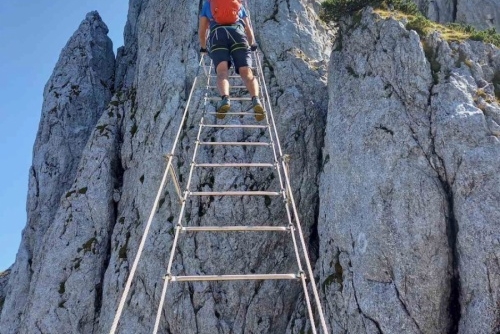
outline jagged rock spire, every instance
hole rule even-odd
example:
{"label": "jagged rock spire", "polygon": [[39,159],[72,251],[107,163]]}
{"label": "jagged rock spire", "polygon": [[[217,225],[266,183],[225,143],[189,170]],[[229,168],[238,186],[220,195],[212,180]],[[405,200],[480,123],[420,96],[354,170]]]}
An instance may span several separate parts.
{"label": "jagged rock spire", "polygon": [[14,333],[19,331],[19,326],[24,320],[37,289],[36,282],[45,282],[39,276],[42,267],[49,264],[43,260],[45,255],[42,251],[54,243],[46,235],[53,222],[61,200],[73,184],[81,157],[91,133],[106,107],[111,97],[114,77],[114,55],[111,40],[107,37],[108,29],[97,12],[92,12],[87,15],[62,51],[53,73],[45,87],[41,119],[33,151],[33,164],[30,170],[27,209],[28,223],[23,232],[22,242],[10,278],[4,308],[0,320],[1,333]]}

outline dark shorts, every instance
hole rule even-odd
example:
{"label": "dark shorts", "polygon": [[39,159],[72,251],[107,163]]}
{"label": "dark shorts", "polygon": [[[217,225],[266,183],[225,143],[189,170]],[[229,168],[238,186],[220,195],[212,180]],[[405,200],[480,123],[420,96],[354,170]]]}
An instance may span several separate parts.
{"label": "dark shorts", "polygon": [[215,68],[223,61],[228,61],[228,68],[230,68],[233,62],[237,73],[239,74],[239,67],[252,66],[251,54],[245,33],[244,28],[239,25],[233,26],[217,26],[211,29],[209,41],[210,41],[210,56],[214,63]]}

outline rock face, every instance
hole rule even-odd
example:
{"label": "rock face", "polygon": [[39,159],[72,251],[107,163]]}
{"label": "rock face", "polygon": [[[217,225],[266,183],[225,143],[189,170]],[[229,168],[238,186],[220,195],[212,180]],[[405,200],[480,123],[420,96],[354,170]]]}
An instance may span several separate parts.
{"label": "rock face", "polygon": [[[290,170],[295,196],[316,271],[329,325],[334,333],[494,333],[500,329],[499,209],[500,186],[499,159],[500,111],[494,97],[500,88],[500,61],[498,49],[478,43],[448,44],[435,35],[422,42],[415,32],[406,30],[400,22],[378,18],[366,10],[360,22],[342,25],[330,60],[332,33],[317,20],[318,1],[299,0],[251,2],[250,12],[263,57],[264,73],[284,152],[292,155]],[[2,333],[108,333],[166,165],[164,155],[170,151],[198,69],[198,4],[191,1],[131,0],[123,47],[119,49],[115,63],[106,28],[96,13],[89,14],[63,51],[47,87],[30,180],[29,217],[19,254],[4,290],[0,277],[0,299],[7,294],[0,318]],[[310,331],[300,285],[291,282],[175,283],[169,285],[160,333],[305,333]],[[201,234],[181,236],[173,268],[173,274],[283,273],[297,270],[291,242],[277,234]],[[118,329],[119,333],[143,333],[152,331],[180,206],[172,184],[164,190]],[[188,201],[183,225],[286,225],[286,215],[279,201],[256,197],[232,200],[206,197]],[[194,173],[190,190],[279,190],[279,181],[274,171],[207,169]],[[204,104],[206,77],[196,87],[173,164],[185,188],[202,109],[213,111],[213,106]],[[262,148],[215,147],[199,149],[197,162],[264,162],[272,158],[272,153]],[[202,139],[222,141],[269,141],[267,133],[245,129],[212,129],[203,133]],[[220,124],[249,124],[254,120],[226,117]],[[248,106],[233,100],[232,110],[244,111]],[[208,115],[206,121],[215,124],[215,117]]]}
{"label": "rock face", "polygon": [[[135,72],[132,88],[136,103],[125,111],[121,157],[124,170],[122,195],[118,208],[118,221],[113,234],[111,259],[104,281],[104,294],[111,297],[104,301],[100,317],[101,327],[97,332],[103,332],[110,328],[118,300],[131,262],[134,258],[145,221],[149,214],[165,163],[163,155],[170,151],[190,88],[197,70],[198,54],[197,26],[199,6],[190,1],[179,1],[174,7],[162,0],[132,4],[133,19],[127,24],[128,38],[124,50],[136,49]],[[318,163],[327,104],[325,68],[328,59],[329,37],[324,28],[316,22],[316,14],[301,0],[287,3],[259,3],[251,7],[257,38],[266,57],[265,69],[274,108],[280,119],[280,132],[286,152],[294,156],[292,167],[297,184],[302,190],[299,200],[306,226],[313,226],[316,207],[308,204],[317,202],[317,187]],[[282,282],[250,283],[217,283],[173,284],[169,287],[166,308],[160,331],[177,333],[284,332],[301,287]],[[230,235],[198,234],[194,236],[182,236],[179,245],[179,254],[174,263],[173,273],[200,274],[228,274],[238,272],[288,272],[294,267],[291,244],[276,234],[263,239],[258,235]],[[146,246],[144,259],[139,265],[137,282],[132,285],[134,294],[124,312],[119,328],[120,332],[151,332],[154,320],[150,313],[158,307],[161,285],[172,241],[179,208],[174,191],[171,187],[161,200],[162,205],[154,221],[152,235]],[[184,224],[192,225],[205,224],[236,225],[286,222],[284,213],[276,201],[267,204],[263,198],[239,199],[233,201],[206,198],[188,203]],[[277,177],[270,172],[223,170],[205,170],[194,174],[192,190],[215,190],[278,189]],[[203,103],[201,98],[203,91],[200,85],[194,95],[187,123],[174,164],[183,178],[185,185]],[[270,151],[235,148],[218,148],[213,151],[202,149],[198,154],[200,161],[251,162],[267,161]],[[203,133],[204,138],[214,138],[220,141],[265,140],[266,135],[252,131],[226,130]],[[238,124],[249,121],[228,118],[223,123]],[[240,110],[245,107],[233,102],[233,109]],[[184,27],[179,30],[179,16]],[[216,118],[210,117],[208,123],[214,123]],[[304,165],[303,158],[312,162]],[[288,294],[281,294],[287,288]]]}
{"label": "rock face", "polygon": [[460,0],[457,2],[456,17],[456,22],[471,24],[480,29],[495,28],[497,32],[500,31],[500,0]]}
{"label": "rock face", "polygon": [[422,13],[431,20],[442,23],[454,22],[456,15],[455,1],[439,0],[413,0],[417,5]]}
{"label": "rock face", "polygon": [[[104,333],[109,329],[155,195],[165,163],[163,155],[170,151],[193,80],[198,69],[198,49],[197,30],[199,5],[188,0],[167,4],[166,1],[130,1],[129,19],[125,31],[125,46],[118,51],[115,79],[105,86],[116,93],[107,109],[110,95],[101,96],[98,117],[86,123],[88,131],[67,183],[60,182],[57,194],[46,184],[43,188],[54,197],[50,219],[44,218],[43,238],[25,235],[24,239],[35,247],[39,256],[34,258],[29,253],[17,261],[8,298],[11,304],[3,311],[0,326],[8,333],[40,331],[54,333]],[[315,11],[306,1],[293,0],[287,3],[267,2],[251,7],[257,37],[265,56],[265,73],[273,107],[279,119],[279,130],[285,152],[293,155],[291,164],[298,204],[307,236],[314,224],[318,203],[317,181],[327,105],[326,74],[331,35],[318,21]],[[179,333],[285,332],[301,290],[300,285],[288,282],[251,283],[175,284],[169,288],[168,303],[161,326],[161,331]],[[274,234],[266,239],[254,234],[222,236],[207,234],[190,238],[182,237],[174,267],[174,273],[188,273],[289,272],[296,268],[291,241]],[[173,189],[166,189],[133,286],[133,294],[125,309],[119,328],[121,333],[151,332],[160,293],[179,207]],[[236,200],[231,203],[206,198],[188,203],[184,224],[286,224],[286,216],[278,200],[268,203],[262,198]],[[194,175],[192,190],[255,189],[279,189],[277,178],[271,171],[267,173],[207,170]],[[202,108],[203,85],[194,94],[188,121],[174,164],[185,183]],[[236,148],[218,149],[213,152],[201,149],[199,158],[230,162],[257,162],[271,159],[270,151]],[[236,141],[250,137],[266,140],[267,135],[261,132],[226,130],[206,133],[207,138]],[[233,125],[245,121],[228,117],[224,122]],[[109,62],[99,75],[107,74],[115,65]],[[34,273],[25,279],[21,270],[29,271],[30,262]],[[57,65],[55,72],[66,72],[66,67]],[[21,296],[26,296],[23,303],[14,304]],[[247,108],[234,102],[233,108]]]}
{"label": "rock face", "polygon": [[442,23],[456,22],[471,25],[481,30],[492,28],[496,28],[496,31],[500,31],[500,0],[457,0],[453,1],[441,0],[413,0],[418,6],[422,13],[431,20]]}
{"label": "rock face", "polygon": [[500,70],[500,52],[496,48],[475,42],[450,45],[435,35],[421,43],[418,35],[395,20],[381,20],[366,10],[359,24],[344,25],[331,58],[329,77],[329,109],[324,150],[325,164],[320,183],[319,235],[320,239],[320,270],[333,332],[364,333],[442,333],[447,332],[470,333],[496,333],[499,329],[499,286],[500,273],[498,248],[500,213],[495,204],[500,196],[500,145],[498,128],[500,109],[495,101],[494,83]]}
{"label": "rock face", "polygon": [[58,261],[51,264],[53,257],[47,258],[46,250],[55,244],[51,238],[58,238],[51,233],[51,228],[57,220],[61,198],[68,198],[68,192],[72,186],[89,137],[112,95],[114,71],[114,56],[110,39],[106,35],[108,31],[97,12],[89,13],[78,29],[68,42],[61,54],[54,71],[45,88],[41,120],[34,148],[33,164],[30,170],[29,190],[27,207],[28,211],[28,222],[23,234],[22,243],[20,247],[7,289],[7,295],[0,323],[3,332],[17,332],[21,323],[26,324],[34,298],[57,299],[57,292],[53,295],[42,293],[39,287],[49,283],[47,277],[42,276],[44,271],[54,270]]}
{"label": "rock face", "polygon": [[0,313],[1,313],[4,303],[6,295],[6,288],[10,275],[10,269],[0,273]]}

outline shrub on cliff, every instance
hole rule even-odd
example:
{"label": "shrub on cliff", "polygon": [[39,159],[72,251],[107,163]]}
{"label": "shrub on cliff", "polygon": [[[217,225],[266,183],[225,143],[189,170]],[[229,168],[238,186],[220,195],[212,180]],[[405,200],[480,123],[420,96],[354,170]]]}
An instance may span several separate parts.
{"label": "shrub on cliff", "polygon": [[422,15],[418,9],[417,5],[413,2],[409,0],[327,0],[322,3],[322,9],[321,18],[325,21],[337,21],[340,17],[351,14],[367,6],[371,6],[377,8],[381,7],[382,8],[397,10],[410,15]]}
{"label": "shrub on cliff", "polygon": [[469,39],[477,41],[482,41],[482,42],[494,44],[495,46],[500,47],[500,34],[496,32],[495,28],[486,29],[481,31],[469,25],[465,25],[453,23],[447,25],[449,28],[469,34]]}

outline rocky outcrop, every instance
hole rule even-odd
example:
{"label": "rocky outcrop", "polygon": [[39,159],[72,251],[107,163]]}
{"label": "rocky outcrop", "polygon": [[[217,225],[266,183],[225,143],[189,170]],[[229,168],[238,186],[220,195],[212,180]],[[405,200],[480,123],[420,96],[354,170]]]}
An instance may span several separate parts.
{"label": "rocky outcrop", "polygon": [[41,119],[34,147],[33,164],[30,170],[29,189],[27,208],[28,212],[28,222],[23,234],[22,242],[11,275],[7,289],[7,296],[0,321],[2,333],[18,332],[20,326],[30,315],[31,303],[36,296],[47,299],[57,298],[57,294],[51,295],[40,293],[40,287],[52,281],[40,276],[42,272],[55,269],[54,264],[50,262],[53,258],[46,259],[45,251],[51,248],[57,236],[50,233],[51,227],[57,219],[61,198],[65,200],[73,184],[82,155],[90,135],[111,98],[114,73],[114,57],[111,40],[106,36],[108,29],[97,13],[93,12],[88,14],[75,33],[70,39],[62,52],[51,77],[45,87]]}
{"label": "rocky outcrop", "polygon": [[379,19],[367,9],[358,23],[352,22],[341,28],[341,35],[332,54],[329,75],[329,111],[324,148],[324,169],[320,183],[320,209],[319,220],[321,284],[326,296],[328,315],[334,332],[365,333],[381,332],[386,333],[493,333],[499,330],[499,284],[500,274],[498,249],[500,213],[496,207],[500,194],[500,145],[498,129],[500,110],[495,99],[494,84],[500,71],[500,53],[497,48],[474,42],[448,44],[436,34],[422,41],[414,31],[408,31],[399,21]]}
{"label": "rocky outcrop", "polygon": [[500,31],[500,0],[456,0],[452,1],[442,0],[413,0],[418,6],[421,12],[431,20],[442,23],[448,23],[453,22],[471,25],[478,29],[483,30],[495,27],[496,31]]}
{"label": "rocky outcrop", "polygon": [[480,29],[484,29],[495,28],[497,32],[500,31],[500,0],[457,0],[456,17],[456,22],[470,24]]}
{"label": "rocky outcrop", "polygon": [[2,272],[0,272],[0,313],[2,311],[6,295],[6,288],[10,275],[10,269],[7,270]]}
{"label": "rocky outcrop", "polygon": [[111,232],[116,221],[116,203],[119,199],[120,180],[122,171],[118,154],[118,143],[121,136],[119,126],[123,117],[121,104],[108,108],[97,124],[83,153],[74,184],[63,197],[55,218],[46,235],[46,241],[41,250],[43,256],[39,273],[34,276],[32,285],[35,291],[29,300],[29,307],[26,312],[27,316],[21,327],[23,332],[28,332],[36,326],[41,332],[92,333],[98,325],[98,318],[103,298],[102,280],[109,261]]}
{"label": "rocky outcrop", "polygon": [[454,22],[456,17],[456,1],[438,0],[413,0],[417,5],[421,12],[429,19],[437,22],[444,23]]}
{"label": "rocky outcrop", "polygon": [[436,153],[442,161],[443,169],[440,177],[447,180],[449,202],[453,210],[452,221],[455,227],[450,231],[457,236],[454,248],[454,266],[456,271],[459,296],[461,317],[459,327],[460,333],[492,333],[500,331],[500,266],[499,261],[500,213],[496,206],[500,197],[500,107],[495,95],[498,91],[498,78],[500,74],[500,51],[495,47],[476,42],[472,42],[461,45],[449,45],[441,40],[436,35],[428,40],[428,45],[435,53],[430,57],[441,64],[438,82],[433,88],[431,106],[433,113],[433,125],[431,129],[436,143]]}

